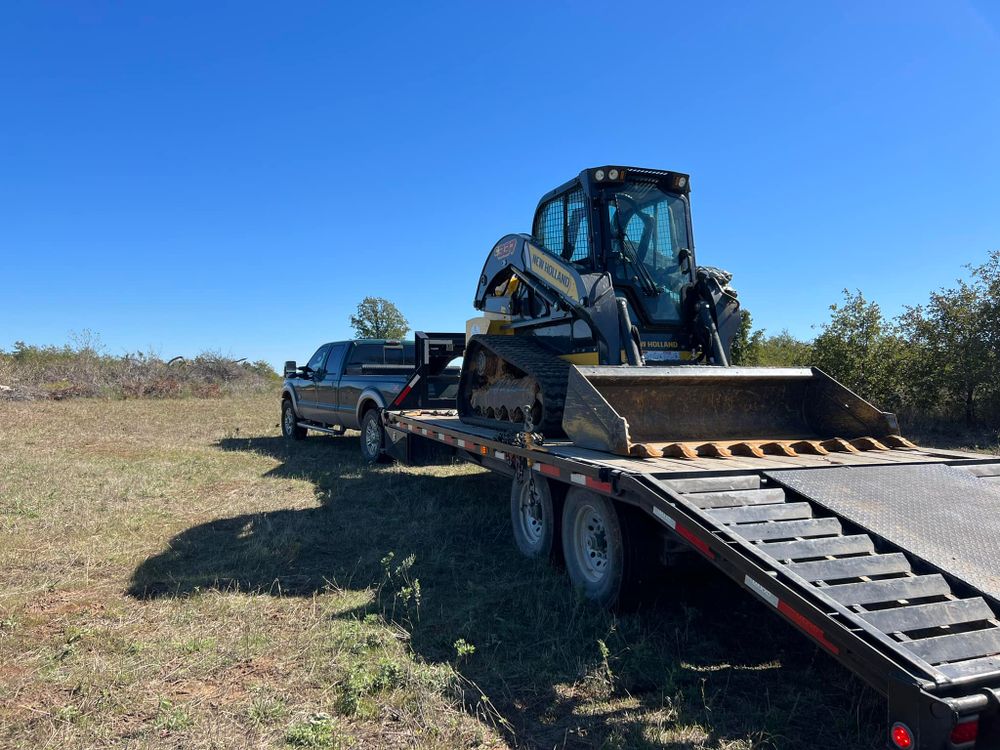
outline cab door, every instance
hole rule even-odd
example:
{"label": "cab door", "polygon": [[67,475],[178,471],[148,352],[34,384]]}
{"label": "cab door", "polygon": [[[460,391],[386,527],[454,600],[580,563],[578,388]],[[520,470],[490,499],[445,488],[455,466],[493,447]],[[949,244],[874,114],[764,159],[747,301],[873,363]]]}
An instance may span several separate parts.
{"label": "cab door", "polygon": [[323,344],[308,361],[305,377],[296,379],[294,387],[297,401],[297,411],[301,418],[315,421],[319,420],[319,408],[317,402],[317,394],[316,383],[322,373],[332,344]]}
{"label": "cab door", "polygon": [[348,347],[348,343],[337,343],[332,345],[324,368],[319,378],[315,380],[316,396],[316,407],[319,414],[316,420],[329,425],[339,425],[343,423],[338,405],[338,393],[342,374],[344,358]]}

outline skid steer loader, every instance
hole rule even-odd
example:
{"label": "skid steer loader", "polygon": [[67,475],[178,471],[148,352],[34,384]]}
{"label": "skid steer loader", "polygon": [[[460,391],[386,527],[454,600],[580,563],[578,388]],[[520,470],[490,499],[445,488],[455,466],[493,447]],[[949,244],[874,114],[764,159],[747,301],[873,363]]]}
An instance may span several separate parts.
{"label": "skid steer loader", "polygon": [[682,457],[849,452],[907,447],[893,415],[881,411],[815,368],[752,368],[731,366],[731,345],[740,324],[739,304],[726,272],[696,264],[689,204],[690,180],[687,174],[641,168],[608,166],[591,168],[542,197],[535,212],[532,234],[507,234],[490,251],[477,284],[474,305],[483,315],[468,322],[465,360],[457,399],[461,421],[503,430],[527,428],[552,438],[567,437],[579,446],[625,455]]}

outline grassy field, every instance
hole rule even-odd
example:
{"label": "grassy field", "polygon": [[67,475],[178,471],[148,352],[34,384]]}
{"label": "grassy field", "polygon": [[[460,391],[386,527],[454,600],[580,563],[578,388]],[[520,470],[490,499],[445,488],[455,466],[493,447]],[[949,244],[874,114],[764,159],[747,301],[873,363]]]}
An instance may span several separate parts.
{"label": "grassy field", "polygon": [[509,538],[508,484],[467,464],[422,468],[362,465],[354,437],[314,437],[289,447],[278,435],[275,397],[241,399],[0,403],[0,748],[524,747],[529,748],[879,748],[885,709],[880,698],[767,610],[711,570],[694,568],[654,586],[638,610],[625,616],[596,611],[576,597],[560,571],[519,558]]}

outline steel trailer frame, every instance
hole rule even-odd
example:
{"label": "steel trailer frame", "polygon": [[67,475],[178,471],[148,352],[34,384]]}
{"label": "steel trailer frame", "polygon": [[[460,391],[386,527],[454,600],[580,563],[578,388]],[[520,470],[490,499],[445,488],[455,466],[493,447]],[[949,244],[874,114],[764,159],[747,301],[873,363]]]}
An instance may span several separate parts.
{"label": "steel trailer frame", "polygon": [[[919,598],[917,587],[940,592],[946,584],[950,595],[937,609],[981,608],[982,594],[948,571],[933,565],[805,497],[791,492],[793,502],[747,505],[730,504],[730,508],[704,507],[705,499],[746,497],[747,488],[763,486],[769,500],[779,486],[767,476],[769,468],[811,468],[828,458],[708,459],[632,459],[580,448],[566,441],[534,445],[529,434],[520,439],[460,422],[454,411],[389,408],[383,413],[387,453],[402,461],[419,461],[429,447],[450,449],[462,458],[511,477],[527,469],[552,482],[581,487],[641,510],[668,537],[697,553],[888,698],[888,746],[944,750],[1000,748],[1000,652],[968,660],[966,670],[938,668],[908,649],[906,636],[899,631],[900,641],[865,619],[875,612],[845,603],[843,584],[830,586],[808,580],[802,565],[767,554],[768,540],[751,540],[740,534],[741,525],[724,519],[757,514],[808,515],[804,523],[818,522],[816,529],[843,528],[844,538],[858,540],[866,533],[874,540],[869,561],[888,558],[889,563],[906,562],[911,578],[888,579],[904,582],[885,586],[885,579],[855,576],[870,589],[906,586],[914,590],[908,599],[901,591],[893,602],[904,602],[907,616],[926,616],[919,606],[909,607],[905,602]],[[960,452],[917,448],[885,454],[843,455],[837,460],[849,465],[890,465],[942,464],[1000,477],[1000,459]],[[988,637],[1000,636],[1000,602],[989,598]],[[954,742],[968,736],[966,723],[978,721],[978,741]],[[893,744],[892,735],[902,727],[909,733],[911,745]],[[834,536],[822,546],[857,545]]]}

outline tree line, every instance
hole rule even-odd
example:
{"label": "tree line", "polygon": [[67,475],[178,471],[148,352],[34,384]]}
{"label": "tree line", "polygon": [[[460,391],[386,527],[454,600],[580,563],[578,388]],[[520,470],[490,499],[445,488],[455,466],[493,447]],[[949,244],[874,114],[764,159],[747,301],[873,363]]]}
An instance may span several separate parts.
{"label": "tree line", "polygon": [[933,291],[923,303],[906,307],[898,317],[888,319],[876,301],[867,299],[860,290],[844,290],[842,302],[830,306],[830,317],[813,341],[803,341],[784,331],[776,335],[754,329],[751,313],[743,309],[741,330],[732,347],[735,364],[767,366],[817,366],[884,410],[895,411],[906,424],[925,427],[961,425],[980,428],[1000,428],[1000,250],[991,252],[984,264],[967,266],[967,274],[952,287]]}

